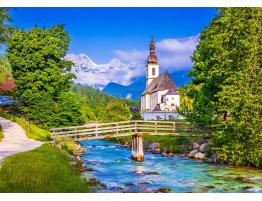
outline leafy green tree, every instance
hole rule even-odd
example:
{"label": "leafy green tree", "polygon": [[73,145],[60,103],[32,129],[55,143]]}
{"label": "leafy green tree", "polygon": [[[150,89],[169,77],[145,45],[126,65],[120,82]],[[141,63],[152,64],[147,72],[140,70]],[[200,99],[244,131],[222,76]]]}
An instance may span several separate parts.
{"label": "leafy green tree", "polygon": [[62,25],[51,27],[50,29],[34,27],[28,31],[18,29],[12,34],[7,43],[8,46],[7,51],[7,56],[13,70],[13,75],[16,81],[17,89],[16,87],[15,96],[24,107],[31,105],[38,97],[40,93],[44,92],[48,93],[55,101],[57,99],[61,92],[68,91],[70,87],[70,80],[75,76],[69,72],[72,66],[71,62],[63,60],[63,58],[66,54],[69,43],[69,38]]}
{"label": "leafy green tree", "polygon": [[62,25],[58,25],[48,29],[35,27],[27,31],[17,29],[8,40],[7,45],[7,56],[10,62],[17,87],[14,94],[19,104],[19,110],[27,116],[27,117],[43,127],[78,125],[84,123],[85,119],[82,112],[82,107],[80,103],[80,97],[76,94],[69,92],[71,85],[71,79],[75,77],[70,71],[72,67],[72,62],[66,61],[63,59],[67,51],[69,43],[69,38]]}
{"label": "leafy green tree", "polygon": [[8,10],[10,9],[6,8],[0,8],[0,49],[2,44],[5,44],[6,41],[10,35],[13,29],[12,26],[11,26],[7,23],[12,21],[12,20],[9,15]]}
{"label": "leafy green tree", "polygon": [[52,124],[55,126],[65,126],[80,125],[86,122],[86,119],[82,112],[82,106],[80,100],[80,96],[71,92],[62,92],[58,98],[56,112],[57,113],[52,116]]}
{"label": "leafy green tree", "polygon": [[105,122],[109,122],[122,121],[129,120],[131,116],[131,114],[130,109],[126,106],[122,104],[119,102],[111,102],[113,103],[109,103],[107,107],[106,107],[104,112],[103,119]]}
{"label": "leafy green tree", "polygon": [[194,66],[190,74],[193,78],[192,83],[186,88],[193,99],[193,107],[195,118],[208,121],[219,120],[222,127],[221,131],[217,132],[213,139],[213,148],[220,160],[230,162],[239,165],[250,165],[258,167],[262,167],[262,134],[261,130],[262,104],[262,92],[261,79],[262,75],[261,60],[261,52],[262,8],[220,8],[216,17],[206,29],[200,34],[200,42],[193,56]]}

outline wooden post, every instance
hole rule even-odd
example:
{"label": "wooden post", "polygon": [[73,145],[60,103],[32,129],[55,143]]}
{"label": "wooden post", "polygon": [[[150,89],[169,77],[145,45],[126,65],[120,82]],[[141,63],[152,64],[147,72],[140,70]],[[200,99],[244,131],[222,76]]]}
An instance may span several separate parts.
{"label": "wooden post", "polygon": [[97,136],[97,129],[98,127],[96,123],[95,130],[95,136]]}
{"label": "wooden post", "polygon": [[175,134],[176,131],[176,122],[174,122],[173,125],[173,130]]}
{"label": "wooden post", "polygon": [[132,137],[132,144],[131,148],[132,146],[131,153],[131,159],[138,162],[143,162],[144,160],[143,142],[143,139],[141,135],[136,133]]}
{"label": "wooden post", "polygon": [[155,120],[155,135],[157,132],[157,122]]}
{"label": "wooden post", "polygon": [[116,123],[117,131],[117,135],[118,133],[118,123]]}

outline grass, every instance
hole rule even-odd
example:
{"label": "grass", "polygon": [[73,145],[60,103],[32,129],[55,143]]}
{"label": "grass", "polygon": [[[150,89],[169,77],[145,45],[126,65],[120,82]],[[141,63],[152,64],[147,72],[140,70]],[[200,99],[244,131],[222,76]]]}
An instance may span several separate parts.
{"label": "grass", "polygon": [[7,157],[4,161],[1,168],[0,173],[0,192],[28,192],[26,193],[41,192],[43,193],[48,192],[55,192],[59,193],[66,192],[89,192],[89,188],[84,179],[80,179],[80,174],[75,167],[70,166],[70,160],[67,154],[67,152],[49,144],[45,144],[40,147],[32,151],[17,154]]}
{"label": "grass", "polygon": [[3,137],[4,137],[3,132],[1,125],[0,126],[0,142]]}
{"label": "grass", "polygon": [[21,118],[15,116],[7,113],[3,112],[0,111],[0,116],[1,116],[5,118],[15,122],[18,124],[25,130],[27,137],[33,139],[41,141],[50,141],[51,139],[50,137],[51,135],[49,131],[42,129],[38,127],[31,122],[26,121]]}

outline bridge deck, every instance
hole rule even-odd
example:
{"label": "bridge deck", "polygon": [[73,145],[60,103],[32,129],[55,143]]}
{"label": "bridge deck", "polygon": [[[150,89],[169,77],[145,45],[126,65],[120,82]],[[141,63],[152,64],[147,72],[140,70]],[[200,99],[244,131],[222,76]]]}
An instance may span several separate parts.
{"label": "bridge deck", "polygon": [[138,134],[143,135],[161,135],[176,136],[209,137],[214,129],[215,128],[211,125],[203,123],[194,124],[190,122],[182,122],[160,121],[151,121],[135,120],[133,121],[127,121],[108,123],[93,123],[87,124],[83,126],[77,126],[71,127],[57,128],[49,129],[52,133],[51,137],[54,141],[58,141],[62,142],[67,141],[75,141],[88,140],[101,139],[121,137],[134,135]]}

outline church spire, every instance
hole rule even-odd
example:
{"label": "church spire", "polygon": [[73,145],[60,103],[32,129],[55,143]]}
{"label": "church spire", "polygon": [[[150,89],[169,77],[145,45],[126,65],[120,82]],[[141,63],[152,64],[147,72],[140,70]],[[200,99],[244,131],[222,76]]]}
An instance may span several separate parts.
{"label": "church spire", "polygon": [[147,59],[147,63],[150,64],[158,64],[158,59],[155,53],[155,45],[153,37],[152,37],[150,42],[150,46],[149,50],[150,48],[150,53]]}

